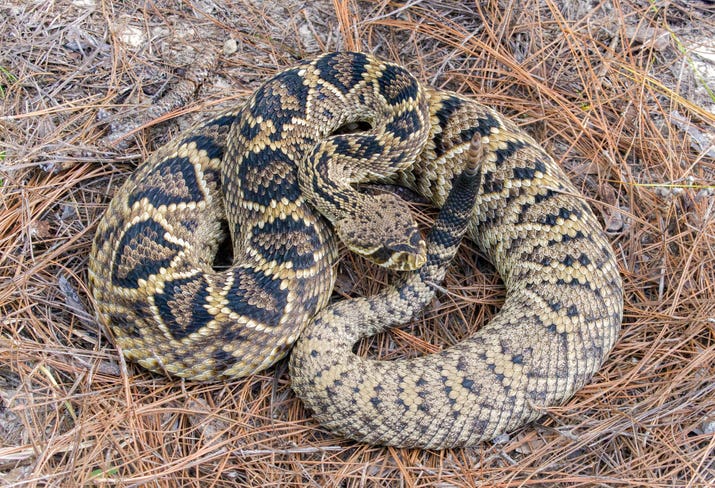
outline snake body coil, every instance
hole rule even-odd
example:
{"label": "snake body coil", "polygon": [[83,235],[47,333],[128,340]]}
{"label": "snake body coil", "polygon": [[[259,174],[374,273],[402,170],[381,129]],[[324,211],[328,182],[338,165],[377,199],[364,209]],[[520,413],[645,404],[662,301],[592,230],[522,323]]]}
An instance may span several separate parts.
{"label": "snake body coil", "polygon": [[[507,287],[507,299],[497,316],[472,337],[437,354],[403,361],[383,362],[359,358],[351,352],[355,341],[416,314],[408,302],[426,302],[433,292],[426,284],[444,273],[429,264],[375,298],[350,301],[323,310],[298,343],[290,361],[294,388],[319,421],[342,435],[370,443],[437,448],[475,444],[538,417],[546,407],[566,400],[594,375],[616,340],[622,316],[622,288],[613,253],[594,215],[557,164],[528,135],[493,110],[455,94],[423,87],[402,68],[359,53],[331,53],[280,73],[260,88],[241,110],[212,118],[156,153],[123,185],[100,223],[90,258],[90,282],[100,320],[110,329],[125,355],[150,369],[195,379],[214,379],[246,375],[267,367],[285,354],[311,319],[326,305],[333,285],[336,241],[328,225],[306,202],[317,205],[335,225],[343,241],[356,237],[352,224],[369,225],[345,196],[357,182],[389,181],[408,186],[442,207],[455,177],[466,168],[472,140],[482,145],[481,184],[467,234],[493,262]],[[212,269],[224,217],[228,220],[234,251],[234,265],[223,272]],[[353,134],[334,133],[350,123],[366,123],[372,130]],[[383,248],[365,250],[374,261],[384,257]],[[348,182],[337,190],[324,190],[324,184],[342,180]]]}

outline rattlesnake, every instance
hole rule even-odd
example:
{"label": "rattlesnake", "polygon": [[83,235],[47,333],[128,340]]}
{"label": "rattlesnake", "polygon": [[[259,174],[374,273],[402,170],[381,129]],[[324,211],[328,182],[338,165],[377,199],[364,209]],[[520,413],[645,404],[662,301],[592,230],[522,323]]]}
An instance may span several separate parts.
{"label": "rattlesnake", "polygon": [[[439,280],[444,267],[425,266],[409,274],[398,288],[388,288],[377,299],[357,299],[325,308],[299,341],[290,362],[293,387],[320,422],[342,435],[376,444],[445,448],[447,446],[470,445],[538,417],[545,407],[566,400],[593,376],[616,341],[622,317],[622,288],[613,252],[590,208],[545,150],[503,115],[460,95],[424,87],[398,65],[382,62],[364,53],[330,53],[281,72],[256,91],[243,108],[208,119],[156,153],[124,183],[99,225],[90,257],[89,277],[99,319],[110,331],[125,355],[151,369],[202,381],[253,374],[284,356],[313,316],[326,306],[333,283],[337,241],[325,219],[311,210],[314,204],[334,225],[341,240],[376,261],[399,269],[419,268],[425,261],[425,242],[416,237],[414,221],[393,196],[368,197],[356,191],[353,185],[366,182],[390,182],[415,190],[440,208],[477,142],[482,151],[480,176],[482,179],[467,234],[495,266],[503,279],[508,297],[498,315],[474,336],[440,353],[406,361],[381,362],[354,356],[354,341],[414,315],[413,306],[431,297],[431,281]],[[215,272],[212,265],[226,218],[234,249],[234,266]],[[375,244],[371,235],[384,226],[389,243]],[[366,219],[364,211],[377,209],[380,216]],[[392,239],[401,232],[408,237],[400,241]]]}

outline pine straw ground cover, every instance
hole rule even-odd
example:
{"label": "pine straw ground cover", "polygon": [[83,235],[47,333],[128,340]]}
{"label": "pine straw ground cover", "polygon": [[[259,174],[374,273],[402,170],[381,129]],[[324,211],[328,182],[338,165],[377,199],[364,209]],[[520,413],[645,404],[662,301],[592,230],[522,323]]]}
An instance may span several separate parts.
{"label": "pine straw ground cover", "polygon": [[[97,0],[15,1],[0,6],[0,96],[2,100],[0,166],[0,485],[235,486],[711,486],[715,481],[715,180],[712,55],[700,44],[712,41],[715,30],[712,2],[529,0],[522,2],[491,1],[329,2],[237,0],[224,4],[209,0],[104,2]],[[626,290],[624,326],[616,348],[594,380],[565,405],[547,410],[540,421],[477,447],[440,452],[372,447],[344,441],[319,428],[291,391],[285,362],[248,379],[214,384],[189,384],[149,374],[123,361],[95,321],[86,286],[87,257],[97,220],[121,182],[153,149],[206,112],[241,101],[268,76],[304,57],[335,49],[364,49],[404,64],[425,82],[466,93],[511,115],[555,155],[599,215],[616,251]],[[387,360],[434,351],[470,334],[493,315],[505,297],[498,276],[467,244],[449,273],[449,295],[442,295],[419,322],[365,342],[359,350]],[[388,276],[344,254],[336,293],[345,296],[376,292]]]}

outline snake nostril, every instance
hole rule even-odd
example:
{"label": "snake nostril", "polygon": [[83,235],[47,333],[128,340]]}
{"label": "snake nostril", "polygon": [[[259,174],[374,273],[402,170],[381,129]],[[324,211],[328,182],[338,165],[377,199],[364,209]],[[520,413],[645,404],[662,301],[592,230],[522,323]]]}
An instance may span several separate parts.
{"label": "snake nostril", "polygon": [[388,246],[382,246],[374,252],[368,256],[370,260],[378,264],[382,264],[388,261],[392,257],[394,250]]}

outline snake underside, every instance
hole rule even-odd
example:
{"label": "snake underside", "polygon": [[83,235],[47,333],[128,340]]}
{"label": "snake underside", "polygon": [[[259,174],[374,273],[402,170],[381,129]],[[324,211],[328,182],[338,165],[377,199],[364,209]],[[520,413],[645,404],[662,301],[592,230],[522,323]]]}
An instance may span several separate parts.
{"label": "snake underside", "polygon": [[[400,67],[360,53],[330,53],[282,72],[264,84],[243,107],[201,123],[146,161],[117,193],[98,228],[90,258],[90,283],[99,317],[125,355],[152,370],[204,381],[252,374],[279,360],[301,336],[290,358],[293,387],[320,422],[341,435],[369,443],[436,448],[476,444],[542,415],[546,407],[565,401],[595,374],[616,340],[622,317],[622,288],[613,252],[594,214],[553,159],[528,135],[495,111],[459,95],[424,87]],[[407,303],[431,298],[427,277],[439,277],[443,270],[414,271],[403,284],[372,298],[343,302],[326,308],[334,280],[337,240],[327,221],[310,206],[318,198],[344,217],[355,211],[346,197],[323,190],[324,181],[346,177],[348,186],[365,182],[393,182],[410,188],[442,207],[455,179],[466,167],[471,142],[482,145],[481,182],[467,234],[498,269],[507,290],[506,301],[497,316],[470,338],[439,353],[409,360],[384,362],[359,357],[351,351],[356,340],[416,314]],[[234,265],[218,270],[213,261],[226,226],[232,239]],[[340,128],[358,122],[370,126],[368,132],[342,133]]]}

